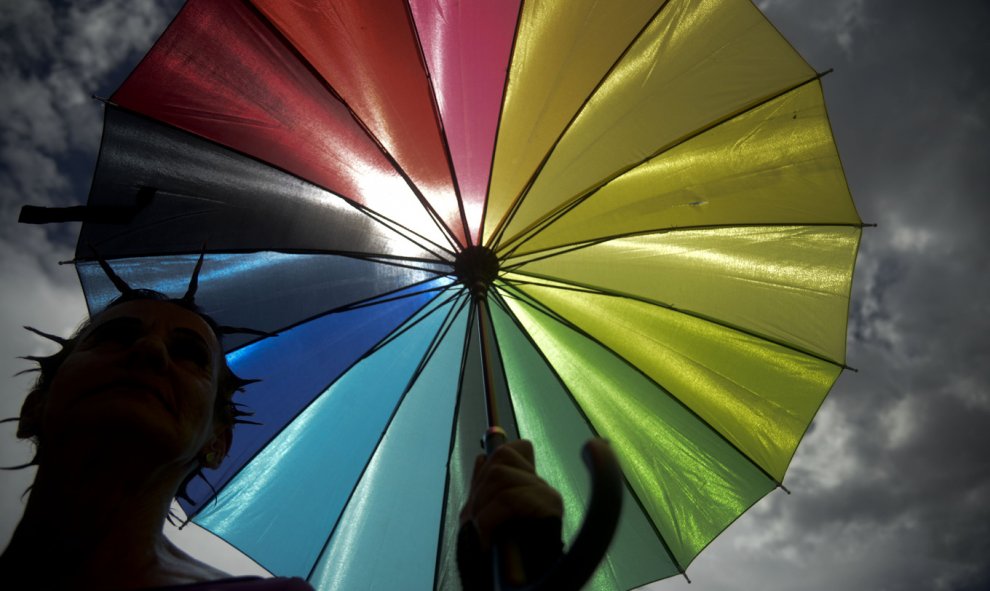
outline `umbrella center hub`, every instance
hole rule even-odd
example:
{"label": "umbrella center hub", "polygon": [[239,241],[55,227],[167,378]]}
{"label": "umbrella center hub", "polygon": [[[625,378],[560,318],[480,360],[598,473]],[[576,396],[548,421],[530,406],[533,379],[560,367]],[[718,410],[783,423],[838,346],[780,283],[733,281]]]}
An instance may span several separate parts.
{"label": "umbrella center hub", "polygon": [[483,295],[497,276],[499,268],[498,258],[492,250],[483,246],[471,246],[460,251],[457,255],[454,262],[454,270],[459,282],[465,285],[473,293]]}

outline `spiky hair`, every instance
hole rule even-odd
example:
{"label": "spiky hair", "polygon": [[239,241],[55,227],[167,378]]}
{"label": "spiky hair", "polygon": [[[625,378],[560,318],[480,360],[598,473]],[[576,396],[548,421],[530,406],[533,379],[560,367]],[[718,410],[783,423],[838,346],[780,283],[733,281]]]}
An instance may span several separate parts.
{"label": "spiky hair", "polygon": [[[154,290],[133,288],[117,275],[107,261],[97,255],[97,260],[107,276],[121,294],[113,300],[102,310],[83,322],[73,335],[67,338],[56,336],[31,327],[24,328],[59,345],[60,349],[54,354],[47,356],[26,356],[22,358],[37,362],[37,367],[19,373],[38,372],[38,377],[28,397],[46,394],[62,364],[74,349],[80,337],[98,314],[124,303],[134,301],[157,301],[179,306],[200,316],[210,327],[221,346],[224,334],[243,333],[266,336],[275,336],[262,331],[220,325],[195,303],[199,275],[205,255],[201,252],[185,293],[181,298],[173,298]],[[216,400],[214,408],[214,422],[231,428],[237,424],[259,424],[246,418],[254,414],[233,400],[235,393],[243,391],[245,387],[260,380],[240,378],[227,365],[225,357],[221,356]],[[32,423],[22,416],[19,421],[17,437],[31,439],[36,443],[36,453],[30,462],[14,469],[38,464],[42,447],[42,439],[39,426]],[[176,496],[191,504],[197,503],[186,494],[187,485],[193,478],[200,477],[212,488],[203,474],[203,466],[199,466],[181,483]]]}

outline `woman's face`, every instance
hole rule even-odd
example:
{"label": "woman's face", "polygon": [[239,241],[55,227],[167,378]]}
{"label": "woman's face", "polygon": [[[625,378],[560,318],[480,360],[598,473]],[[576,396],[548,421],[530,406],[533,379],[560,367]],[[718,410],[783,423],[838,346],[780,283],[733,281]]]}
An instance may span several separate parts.
{"label": "woman's face", "polygon": [[120,304],[98,315],[80,336],[74,348],[56,373],[46,398],[42,422],[43,444],[47,447],[59,442],[71,445],[81,437],[104,439],[114,444],[138,445],[149,460],[183,465],[197,458],[218,433],[213,419],[222,351],[209,325],[198,315],[173,303],[145,300]]}

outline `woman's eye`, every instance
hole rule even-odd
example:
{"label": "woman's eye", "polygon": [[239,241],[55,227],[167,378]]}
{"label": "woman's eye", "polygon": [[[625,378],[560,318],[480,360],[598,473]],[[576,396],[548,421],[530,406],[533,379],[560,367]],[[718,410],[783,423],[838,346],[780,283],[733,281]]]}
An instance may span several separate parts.
{"label": "woman's eye", "polygon": [[210,354],[208,350],[204,345],[193,340],[181,340],[173,344],[172,350],[172,354],[175,358],[190,361],[198,366],[207,367],[210,361]]}
{"label": "woman's eye", "polygon": [[[129,347],[144,337],[146,329],[140,320],[128,318],[114,319],[94,328],[83,341],[85,347]],[[188,362],[198,367],[209,368],[212,361],[212,352],[208,345],[199,337],[185,330],[177,330],[167,337],[167,346],[169,354],[174,360]]]}
{"label": "woman's eye", "polygon": [[138,338],[140,331],[140,326],[124,322],[110,322],[96,328],[86,339],[87,342],[95,343],[105,343],[128,344],[134,341]]}

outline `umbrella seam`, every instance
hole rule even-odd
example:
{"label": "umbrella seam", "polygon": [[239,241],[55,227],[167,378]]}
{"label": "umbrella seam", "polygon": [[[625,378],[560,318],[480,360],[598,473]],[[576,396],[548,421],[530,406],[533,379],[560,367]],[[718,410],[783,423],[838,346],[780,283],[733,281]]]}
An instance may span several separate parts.
{"label": "umbrella seam", "polygon": [[[431,273],[435,275],[391,290],[341,305],[331,309],[316,313],[290,324],[278,327],[273,331],[276,335],[293,329],[301,325],[334,313],[338,313],[388,302],[395,301],[434,291],[442,291],[450,286],[450,284],[390,298],[385,297],[438,279],[447,275],[437,271],[419,269],[426,273]],[[224,352],[224,355],[228,355],[269,337],[261,337],[254,340],[247,341],[238,346]],[[122,257],[122,259],[109,259],[112,260],[120,260],[139,257]],[[95,263],[86,260],[83,265]],[[81,264],[77,263],[76,267],[77,273]]]}
{"label": "umbrella seam", "polygon": [[[574,397],[571,391],[537,344],[504,302],[500,301],[503,296],[510,295],[508,291],[499,290],[496,295],[499,306],[533,348],[566,394],[575,409],[583,419],[590,432],[596,437],[601,437],[599,433],[581,406]],[[680,573],[684,574],[686,566],[682,566],[672,551],[664,536],[646,510],[641,498],[630,483],[624,472],[621,473],[625,489],[636,504],[642,514],[645,521],[650,526],[666,552],[672,563]],[[523,303],[528,305],[518,292],[513,297]]]}
{"label": "umbrella seam", "polygon": [[[348,367],[337,375],[308,402],[304,405],[275,432],[268,439],[263,445],[259,445],[253,454],[243,462],[244,463],[226,478],[227,483],[234,479],[249,464],[280,434],[314,402],[343,376],[349,372],[355,366],[370,355],[376,347],[372,347],[352,362]],[[388,335],[383,336],[383,340],[390,338],[396,330],[402,329],[409,319],[419,314],[431,304],[437,298],[432,298],[421,306],[402,322],[390,331]],[[188,515],[190,520],[196,517],[209,502],[215,502],[218,495],[212,495],[200,502],[192,513]],[[449,298],[424,315],[428,316],[449,302],[453,298]],[[221,487],[226,487],[226,482]]]}
{"label": "umbrella seam", "polygon": [[403,3],[417,50],[420,63],[424,71],[434,116],[437,124],[440,142],[443,149],[451,179],[453,189],[467,246],[473,246],[473,241],[471,235],[456,173],[442,117],[437,100],[432,77],[419,34],[419,30],[415,20],[409,0],[405,0]]}
{"label": "umbrella seam", "polygon": [[512,39],[512,45],[509,52],[509,61],[506,67],[506,74],[504,79],[498,116],[495,126],[495,130],[486,183],[485,198],[482,210],[479,232],[479,244],[490,248],[494,242],[494,235],[486,241],[485,235],[485,223],[488,216],[489,202],[496,155],[498,147],[498,139],[505,108],[507,93],[515,60],[515,53],[521,22],[526,0],[520,0]]}
{"label": "umbrella seam", "polygon": [[[245,158],[250,159],[262,165],[292,177],[302,182],[325,191],[338,198],[367,216],[442,260],[443,256],[411,238],[410,234],[449,254],[454,254],[432,240],[413,230],[376,212],[370,208],[352,199],[272,163],[248,153],[224,144],[205,136],[198,134],[166,121],[155,119],[141,112],[110,102],[106,106],[139,118],[183,133]],[[100,154],[102,155],[103,142],[101,140]],[[106,116],[103,123],[106,130]],[[396,227],[400,228],[405,232],[399,232]],[[77,253],[81,245],[77,244]],[[98,156],[97,167],[100,161]]]}
{"label": "umbrella seam", "polygon": [[[434,291],[441,291],[448,286],[427,289],[409,294],[376,301],[380,298],[406,290],[414,286],[428,283],[438,278],[437,277],[425,279],[410,285],[404,286],[354,302],[350,302],[329,310],[315,314],[289,325],[279,328],[277,332],[285,332],[307,323],[332,314],[339,313],[383,303],[399,300]],[[268,337],[263,337],[252,341],[247,342],[225,353],[225,355],[232,353],[262,340]]]}
{"label": "umbrella seam", "polygon": [[[306,577],[307,581],[311,580],[330,544],[342,519],[369,466],[379,449],[394,419],[408,394],[412,389],[425,367],[436,351],[438,345],[446,336],[454,322],[454,318],[460,314],[464,306],[463,301],[460,305],[452,304],[441,326],[427,347],[417,367],[411,375],[382,430],[378,440],[368,456],[368,460],[355,480],[347,499],[342,506],[341,510],[325,540],[323,545]],[[439,310],[439,306],[427,315]],[[445,306],[450,300],[440,305]]]}
{"label": "umbrella seam", "polygon": [[[425,319],[430,314],[427,314],[415,320],[407,326],[403,326],[399,331],[393,333],[371,348],[369,350],[365,355],[366,356],[373,354],[378,350],[384,347]],[[462,295],[460,292],[455,292],[440,304],[437,307],[443,306]]]}
{"label": "umbrella seam", "polygon": [[[401,264],[394,261],[407,261],[449,267],[453,265],[446,261],[415,257],[406,257],[388,254],[366,253],[358,251],[280,248],[226,248],[208,250],[208,255],[268,253],[275,253],[291,255],[320,255],[337,256],[380,263],[396,267],[405,268],[449,276],[449,272],[408,264]],[[131,259],[151,259],[162,258],[162,254],[120,254],[103,258],[107,261],[113,261]],[[58,262],[61,264],[89,264],[97,262],[97,257],[78,256],[72,259]],[[183,257],[188,256],[198,256],[201,250],[184,250],[165,253],[165,256]],[[97,247],[101,243],[92,243]]]}
{"label": "umbrella seam", "polygon": [[514,244],[505,254],[506,258],[511,257],[521,246],[595,194],[602,188],[614,180],[694,138],[702,135],[721,125],[802,87],[820,79],[824,74],[815,73],[815,75],[783,89],[771,93],[717,119],[712,122],[684,135],[661,147],[646,158],[622,168],[571,198],[565,201],[515,234],[507,241],[500,245],[500,251]]}
{"label": "umbrella seam", "polygon": [[610,66],[576,109],[571,118],[561,130],[557,137],[548,149],[540,162],[500,220],[493,234],[490,246],[500,243],[509,224],[537,178],[564,136],[593,97],[631,49],[661,13],[670,4],[669,0],[664,0],[661,4],[629,42],[623,51],[618,55]]}
{"label": "umbrella seam", "polygon": [[787,349],[843,369],[851,369],[846,364],[812,352],[799,347],[712,317],[667,303],[646,298],[627,293],[590,286],[576,282],[525,271],[514,271],[519,274],[576,286],[574,288],[536,283],[521,282],[506,278],[505,282],[536,285],[551,288],[578,291],[625,299],[656,306],[729,329]]}
{"label": "umbrella seam", "polygon": [[450,231],[432,206],[412,180],[400,166],[393,156],[347,102],[319,72],[313,64],[306,58],[274,23],[259,9],[249,0],[245,0],[245,4],[270,31],[299,61],[327,91],[343,105],[357,125],[363,130],[365,134],[375,145],[400,177],[404,180],[441,233],[453,249],[447,252],[457,251],[457,240],[450,235]]}
{"label": "umbrella seam", "polygon": [[754,459],[744,452],[725,435],[670,391],[623,356],[592,335],[558,313],[553,311],[545,304],[531,294],[525,293],[531,301],[536,302],[539,306],[534,308],[588,339],[613,355],[619,360],[658,388],[676,402],[745,459],[762,474],[778,487],[782,484]]}
{"label": "umbrella seam", "polygon": [[[770,222],[710,224],[675,226],[666,228],[657,228],[627,232],[577,242],[567,243],[519,254],[515,258],[533,257],[503,268],[506,271],[513,271],[521,266],[608,242],[616,240],[684,231],[712,230],[734,228],[769,227],[846,227],[861,228],[870,227],[875,224],[840,222]],[[513,258],[510,254],[505,260]],[[533,256],[545,253],[540,256]]]}

